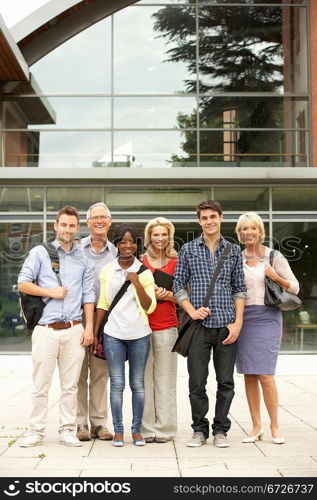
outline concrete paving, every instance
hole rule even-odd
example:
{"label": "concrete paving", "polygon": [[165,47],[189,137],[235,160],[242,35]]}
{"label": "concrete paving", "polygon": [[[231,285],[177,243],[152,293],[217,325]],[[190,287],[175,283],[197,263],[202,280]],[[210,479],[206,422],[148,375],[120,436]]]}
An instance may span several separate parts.
{"label": "concrete paving", "polygon": [[[242,440],[250,430],[250,420],[244,390],[243,376],[235,374],[236,394],[231,407],[230,415],[232,426],[229,435],[232,447],[224,449],[215,448],[210,438],[207,444],[199,448],[189,448],[185,445],[191,434],[187,381],[186,359],[179,357],[178,376],[178,432],[175,441],[164,444],[148,444],[144,447],[137,447],[132,444],[130,434],[126,432],[126,445],[122,448],[114,448],[111,443],[98,440],[83,443],[82,448],[72,448],[60,445],[57,437],[59,387],[57,369],[50,389],[48,418],[45,439],[43,445],[30,448],[19,448],[19,438],[27,431],[32,387],[32,364],[30,355],[8,355],[0,355],[0,400],[1,410],[0,433],[0,477],[218,477],[317,477],[317,355],[280,355],[276,376],[280,399],[280,425],[287,442],[283,445],[275,445],[271,442],[268,416],[263,406],[264,439],[253,444],[242,444]],[[208,388],[210,403],[209,419],[212,421],[216,387],[213,369],[211,364]],[[124,399],[125,428],[129,430],[131,421],[131,394],[127,384]]]}

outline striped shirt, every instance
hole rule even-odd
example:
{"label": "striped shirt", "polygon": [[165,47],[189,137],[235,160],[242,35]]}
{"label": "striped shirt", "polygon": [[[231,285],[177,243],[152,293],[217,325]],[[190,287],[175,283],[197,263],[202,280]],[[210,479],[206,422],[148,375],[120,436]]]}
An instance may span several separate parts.
{"label": "striped shirt", "polygon": [[[174,277],[173,291],[179,303],[188,298],[195,309],[202,307],[211,279],[218,262],[227,243],[225,239],[221,236],[219,245],[214,254],[207,247],[204,240],[203,235],[188,243],[184,244],[180,251]],[[219,328],[235,321],[235,313],[234,300],[238,298],[244,299],[246,295],[246,289],[244,277],[243,264],[241,251],[239,245],[232,245],[231,249],[216,281],[215,287],[208,306],[211,310],[211,315],[206,317],[201,323],[208,328]],[[189,285],[189,296],[187,293],[187,285]]]}

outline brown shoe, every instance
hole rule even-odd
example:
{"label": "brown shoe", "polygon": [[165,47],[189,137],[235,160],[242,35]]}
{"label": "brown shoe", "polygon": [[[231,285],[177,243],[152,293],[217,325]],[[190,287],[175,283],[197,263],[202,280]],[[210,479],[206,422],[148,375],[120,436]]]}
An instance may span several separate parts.
{"label": "brown shoe", "polygon": [[77,438],[81,441],[90,441],[91,437],[88,425],[78,425],[77,428]]}
{"label": "brown shoe", "polygon": [[106,427],[100,425],[96,427],[91,427],[91,437],[94,438],[98,438],[101,440],[111,440],[113,439],[113,435],[110,433]]}

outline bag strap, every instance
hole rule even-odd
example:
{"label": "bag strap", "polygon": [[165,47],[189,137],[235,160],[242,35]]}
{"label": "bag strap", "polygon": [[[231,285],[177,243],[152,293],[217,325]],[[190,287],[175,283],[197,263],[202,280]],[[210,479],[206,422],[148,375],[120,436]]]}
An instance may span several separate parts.
{"label": "bag strap", "polygon": [[51,261],[52,269],[54,272],[60,286],[63,286],[61,280],[59,272],[60,271],[60,267],[58,251],[56,249],[52,244],[48,242],[44,242],[40,244],[45,248],[49,255]]}
{"label": "bag strap", "polygon": [[[126,280],[120,289],[119,289],[112,302],[108,310],[108,315],[107,313],[106,319],[108,320],[109,315],[111,311],[112,311],[124,294],[128,288],[132,281],[128,280],[127,281]],[[137,274],[141,274],[144,271],[148,269],[143,263],[137,272]]]}
{"label": "bag strap", "polygon": [[209,303],[216,281],[225,262],[227,258],[232,246],[231,243],[227,242],[227,244],[218,262],[215,270],[208,288],[206,296],[203,303],[202,307],[208,307]]}
{"label": "bag strap", "polygon": [[272,268],[273,268],[273,266],[274,252],[276,251],[272,250],[271,250],[269,258],[269,263]]}

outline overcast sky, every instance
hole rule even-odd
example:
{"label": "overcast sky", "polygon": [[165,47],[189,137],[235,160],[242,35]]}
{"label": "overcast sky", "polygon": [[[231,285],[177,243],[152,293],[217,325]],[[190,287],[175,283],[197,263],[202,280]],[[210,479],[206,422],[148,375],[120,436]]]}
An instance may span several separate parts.
{"label": "overcast sky", "polygon": [[1,15],[9,28],[18,23],[22,19],[49,1],[47,0],[0,0],[0,11]]}

